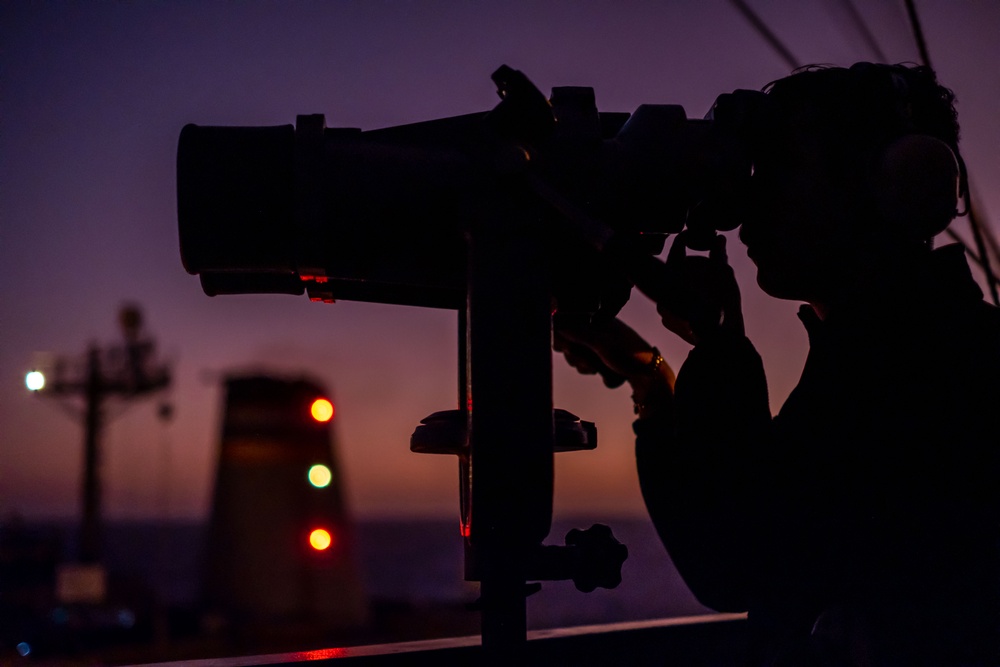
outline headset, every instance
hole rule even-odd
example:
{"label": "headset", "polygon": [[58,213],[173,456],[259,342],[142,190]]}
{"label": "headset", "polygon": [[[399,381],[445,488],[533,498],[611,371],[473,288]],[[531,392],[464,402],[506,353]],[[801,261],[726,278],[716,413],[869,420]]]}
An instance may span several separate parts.
{"label": "headset", "polygon": [[831,127],[831,135],[847,145],[847,153],[843,167],[863,174],[870,201],[886,231],[910,240],[927,242],[946,229],[959,212],[959,201],[968,196],[966,170],[958,150],[958,128],[951,91],[939,85],[932,70],[926,67],[906,64],[881,64],[860,62],[849,68],[809,65],[765,87],[769,98],[784,98],[791,102],[809,104]]}
{"label": "headset", "polygon": [[894,230],[916,240],[929,240],[946,229],[953,219],[959,215],[958,202],[962,196],[961,173],[958,156],[945,142],[935,137],[919,134],[910,134],[895,140],[882,154],[874,185],[876,203],[880,216]]}
{"label": "headset", "polygon": [[[965,169],[957,148],[958,130],[954,117],[952,92],[937,84],[934,74],[929,68],[917,66],[858,63],[849,68],[849,72],[859,77],[861,86],[870,90],[888,115],[887,122],[895,124],[901,134],[882,150],[871,177],[871,186],[877,211],[890,230],[912,240],[928,241],[946,229],[953,219],[959,215],[959,202],[967,192]],[[919,107],[923,103],[932,103],[940,109],[947,107],[954,133],[952,145],[931,133],[936,129],[929,126],[928,114]],[[929,101],[931,94],[938,99]]]}

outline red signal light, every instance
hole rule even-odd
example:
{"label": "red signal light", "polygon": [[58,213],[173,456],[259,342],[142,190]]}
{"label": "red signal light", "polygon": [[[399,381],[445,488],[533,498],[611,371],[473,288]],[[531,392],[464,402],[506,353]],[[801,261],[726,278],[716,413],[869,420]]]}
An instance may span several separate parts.
{"label": "red signal light", "polygon": [[318,528],[311,531],[309,538],[310,547],[318,551],[323,551],[327,549],[332,545],[333,539],[331,534],[326,529]]}
{"label": "red signal light", "polygon": [[334,408],[331,402],[324,398],[318,398],[311,403],[310,411],[312,416],[316,421],[323,422],[327,422],[331,420],[334,414]]}

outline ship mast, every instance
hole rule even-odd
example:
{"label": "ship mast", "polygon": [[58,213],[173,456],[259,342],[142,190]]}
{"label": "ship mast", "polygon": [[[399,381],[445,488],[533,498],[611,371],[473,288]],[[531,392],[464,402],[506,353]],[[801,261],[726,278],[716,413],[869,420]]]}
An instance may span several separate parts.
{"label": "ship mast", "polygon": [[[81,522],[78,561],[85,564],[97,564],[101,561],[102,490],[100,471],[102,434],[106,419],[105,409],[108,399],[115,398],[124,404],[163,390],[172,383],[169,365],[155,361],[155,341],[144,334],[141,309],[129,303],[119,310],[119,322],[124,339],[123,343],[102,347],[92,343],[83,356],[56,356],[48,378],[36,369],[26,377],[28,388],[47,398],[68,399],[80,398],[83,402],[82,410],[69,409],[74,417],[82,421],[84,432],[81,496]],[[169,415],[169,406],[161,408],[161,415]]]}

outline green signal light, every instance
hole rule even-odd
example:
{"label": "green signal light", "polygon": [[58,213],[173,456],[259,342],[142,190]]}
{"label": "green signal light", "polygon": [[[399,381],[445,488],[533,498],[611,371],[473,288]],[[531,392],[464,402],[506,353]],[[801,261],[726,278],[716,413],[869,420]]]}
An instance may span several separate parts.
{"label": "green signal light", "polygon": [[309,481],[314,487],[321,488],[327,487],[332,482],[332,474],[330,470],[327,466],[321,464],[317,464],[310,467],[308,474]]}

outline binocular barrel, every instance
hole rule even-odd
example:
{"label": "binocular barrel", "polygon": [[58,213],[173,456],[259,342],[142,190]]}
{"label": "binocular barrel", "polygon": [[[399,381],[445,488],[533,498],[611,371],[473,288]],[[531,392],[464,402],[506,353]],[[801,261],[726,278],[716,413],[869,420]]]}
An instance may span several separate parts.
{"label": "binocular barrel", "polygon": [[[230,127],[187,125],[180,134],[177,162],[178,211],[181,258],[188,273],[199,275],[205,294],[271,293],[308,295],[315,301],[354,300],[457,309],[464,303],[467,275],[466,234],[472,224],[501,224],[512,216],[539,220],[530,233],[552,237],[553,271],[566,273],[564,284],[595,274],[591,253],[615,234],[659,242],[626,244],[656,255],[666,234],[697,227],[706,234],[735,227],[733,195],[750,175],[745,127],[760,94],[747,90],[720,97],[709,119],[689,119],[678,105],[640,105],[633,114],[597,112],[590,88],[555,88],[550,101],[519,105],[511,93],[492,111],[366,131],[352,128],[327,128],[322,115],[301,115],[294,126]],[[548,114],[550,123],[535,122]]]}

